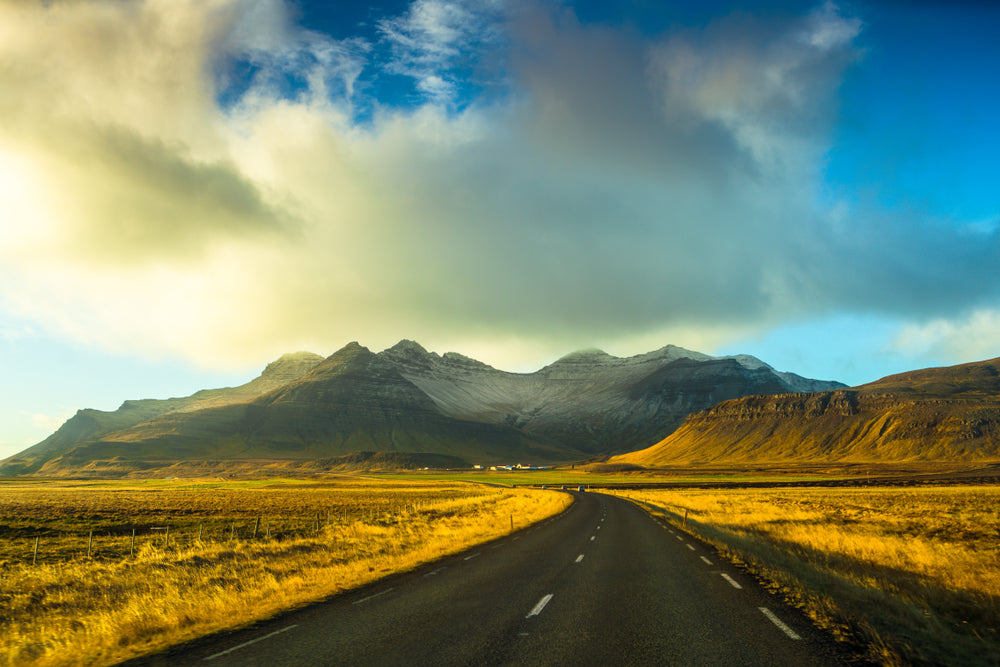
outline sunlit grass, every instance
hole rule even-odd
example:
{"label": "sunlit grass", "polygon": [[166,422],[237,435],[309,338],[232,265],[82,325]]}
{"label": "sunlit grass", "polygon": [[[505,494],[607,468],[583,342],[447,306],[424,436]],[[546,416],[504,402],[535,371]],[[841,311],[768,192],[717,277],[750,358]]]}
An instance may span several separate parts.
{"label": "sunlit grass", "polygon": [[[511,532],[511,518],[518,529],[563,510],[572,500],[567,494],[455,484],[355,480],[338,484],[290,482],[262,485],[179,484],[180,489],[161,484],[5,485],[0,493],[0,661],[13,665],[108,664],[210,632],[238,625],[368,583]],[[144,532],[131,556],[131,530],[119,530],[128,521],[173,526],[168,543],[163,533]],[[32,523],[44,535],[38,564],[33,565]],[[91,527],[97,544],[90,559],[85,556]],[[253,524],[259,526],[257,539],[250,538]]]}
{"label": "sunlit grass", "polygon": [[709,541],[730,558],[744,564],[835,633],[867,643],[872,657],[885,664],[937,664],[1000,665],[1000,488],[979,486],[942,488],[835,488],[622,491],[618,494],[654,505],[658,513]]}

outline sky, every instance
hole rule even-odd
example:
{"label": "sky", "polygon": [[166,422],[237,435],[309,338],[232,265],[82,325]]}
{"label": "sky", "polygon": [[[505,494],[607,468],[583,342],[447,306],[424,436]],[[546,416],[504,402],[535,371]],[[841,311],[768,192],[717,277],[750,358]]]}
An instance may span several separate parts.
{"label": "sky", "polygon": [[575,349],[597,347],[623,357],[673,344],[715,355],[751,353],[780,370],[857,385],[900,371],[1000,357],[1000,76],[999,8],[989,2],[688,2],[560,0],[426,0],[352,3],[270,0],[0,0],[0,459],[42,440],[79,408],[115,409],[125,399],[170,397],[246,382],[282,353],[307,349],[326,356],[354,340],[377,352],[406,337],[440,353],[456,351],[509,371],[530,372]]}

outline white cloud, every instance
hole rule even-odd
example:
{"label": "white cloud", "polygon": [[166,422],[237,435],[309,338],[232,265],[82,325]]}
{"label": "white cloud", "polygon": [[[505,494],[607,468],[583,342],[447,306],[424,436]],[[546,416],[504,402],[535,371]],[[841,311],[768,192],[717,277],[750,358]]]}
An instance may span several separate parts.
{"label": "white cloud", "polygon": [[415,78],[419,90],[425,93],[430,101],[439,104],[447,104],[453,101],[457,87],[452,68],[466,66],[482,50],[496,42],[499,37],[502,4],[498,2],[458,0],[415,0],[403,15],[379,21],[378,27],[383,37],[391,45],[392,57],[389,63],[389,71]]}
{"label": "white cloud", "polygon": [[980,309],[965,316],[951,319],[940,318],[927,322],[903,326],[892,342],[893,348],[913,357],[938,360],[942,363],[955,363],[991,359],[1000,356],[1000,309]]}
{"label": "white cloud", "polygon": [[811,13],[804,29],[800,34],[800,38],[813,47],[824,50],[842,47],[851,43],[860,33],[862,29],[862,23],[860,19],[843,17],[838,6],[829,0]]}

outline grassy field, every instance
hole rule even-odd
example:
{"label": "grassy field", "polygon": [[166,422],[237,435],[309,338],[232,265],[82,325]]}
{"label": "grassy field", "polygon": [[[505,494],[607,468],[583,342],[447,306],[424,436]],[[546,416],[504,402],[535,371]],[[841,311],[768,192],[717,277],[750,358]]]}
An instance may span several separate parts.
{"label": "grassy field", "polygon": [[655,512],[713,544],[724,555],[752,571],[766,586],[781,593],[834,633],[867,646],[872,660],[889,665],[923,664],[1000,665],[1000,505],[1000,486],[964,486],[926,488],[822,488],[619,491],[615,493],[656,506]]}
{"label": "grassy field", "polygon": [[346,477],[321,481],[269,480],[263,482],[171,481],[96,483],[46,482],[0,482],[0,665],[109,664],[226,627],[232,627],[347,590],[506,534],[559,512],[571,502],[569,495],[523,489],[498,489],[463,483]]}
{"label": "grassy field", "polygon": [[623,473],[610,473],[582,470],[524,471],[469,471],[402,473],[382,473],[383,477],[388,479],[423,480],[433,480],[445,482],[464,481],[506,485],[525,485],[534,486],[545,485],[556,488],[563,486],[573,489],[580,485],[601,487],[623,485],[669,483],[676,484],[771,482],[792,482],[815,481],[847,478],[849,475],[820,472],[781,472],[765,473],[752,471],[716,470],[692,471],[689,467],[686,471],[673,473],[660,470]]}

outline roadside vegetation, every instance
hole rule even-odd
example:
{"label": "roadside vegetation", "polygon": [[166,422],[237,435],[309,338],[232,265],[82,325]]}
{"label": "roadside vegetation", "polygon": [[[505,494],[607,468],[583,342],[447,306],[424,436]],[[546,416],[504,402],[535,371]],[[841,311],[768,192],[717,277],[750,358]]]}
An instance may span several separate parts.
{"label": "roadside vegetation", "polygon": [[722,555],[751,571],[764,585],[777,592],[841,638],[867,646],[870,658],[882,664],[1000,665],[1000,495],[1000,486],[960,486],[956,487],[901,487],[645,490],[618,491],[613,493],[644,503],[654,513],[714,545]]}
{"label": "roadside vegetation", "polygon": [[496,538],[560,512],[572,502],[569,495],[534,490],[493,488],[469,484],[346,477],[322,482],[284,480],[260,482],[181,481],[98,483],[0,482],[0,665],[108,665],[221,629],[230,628],[345,591]]}

